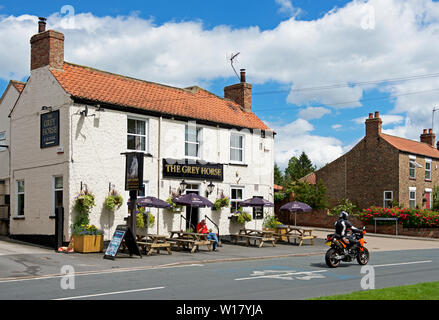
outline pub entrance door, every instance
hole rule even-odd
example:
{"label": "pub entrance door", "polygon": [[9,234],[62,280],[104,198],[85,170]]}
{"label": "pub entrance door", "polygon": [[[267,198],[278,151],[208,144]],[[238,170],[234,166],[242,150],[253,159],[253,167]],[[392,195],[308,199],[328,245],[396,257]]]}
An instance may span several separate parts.
{"label": "pub entrance door", "polygon": [[[196,233],[196,225],[198,224],[199,220],[199,208],[192,207],[192,210],[190,206],[186,206],[186,229],[192,229],[194,233],[195,231]],[[199,185],[197,184],[188,184],[186,190],[186,194],[194,193],[195,194],[199,195]]]}

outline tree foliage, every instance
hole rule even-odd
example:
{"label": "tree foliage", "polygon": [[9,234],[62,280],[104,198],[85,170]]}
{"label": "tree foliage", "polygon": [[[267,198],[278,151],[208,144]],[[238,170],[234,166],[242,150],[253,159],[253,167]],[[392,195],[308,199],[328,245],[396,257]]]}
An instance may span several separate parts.
{"label": "tree foliage", "polygon": [[327,190],[324,184],[320,180],[316,185],[312,185],[307,182],[296,181],[292,182],[289,186],[288,191],[294,194],[295,201],[303,202],[309,205],[314,209],[324,209],[328,208],[329,204],[328,203],[326,194]]}
{"label": "tree foliage", "polygon": [[288,166],[285,170],[284,180],[288,183],[298,180],[315,171],[316,170],[316,166],[312,164],[312,163],[308,156],[303,151],[299,158],[293,156],[289,161]]}

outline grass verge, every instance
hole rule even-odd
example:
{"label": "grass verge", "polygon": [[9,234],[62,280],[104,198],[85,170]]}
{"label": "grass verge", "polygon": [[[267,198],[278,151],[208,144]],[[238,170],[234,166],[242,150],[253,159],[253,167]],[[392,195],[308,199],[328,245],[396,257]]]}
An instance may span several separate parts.
{"label": "grass verge", "polygon": [[439,300],[439,282],[428,282],[430,283],[425,283],[380,289],[364,291],[354,292],[350,294],[339,295],[310,299],[313,300]]}

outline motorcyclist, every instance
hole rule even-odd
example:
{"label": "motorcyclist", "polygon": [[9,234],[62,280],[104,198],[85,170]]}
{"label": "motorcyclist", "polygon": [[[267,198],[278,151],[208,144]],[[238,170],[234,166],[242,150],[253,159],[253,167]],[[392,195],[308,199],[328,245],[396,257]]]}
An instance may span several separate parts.
{"label": "motorcyclist", "polygon": [[[348,249],[351,245],[353,245],[357,242],[355,238],[351,236],[352,237],[348,237],[347,232],[349,229],[353,231],[361,231],[361,230],[353,226],[349,221],[349,215],[346,211],[342,211],[339,216],[339,218],[335,223],[335,232],[340,238],[347,246]],[[345,254],[347,254],[349,250],[345,249]]]}

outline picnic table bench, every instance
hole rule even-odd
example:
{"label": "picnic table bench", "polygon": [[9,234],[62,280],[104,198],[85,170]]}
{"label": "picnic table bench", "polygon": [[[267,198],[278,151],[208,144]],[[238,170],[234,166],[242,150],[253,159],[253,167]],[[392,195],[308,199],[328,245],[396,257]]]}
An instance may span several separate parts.
{"label": "picnic table bench", "polygon": [[297,240],[299,240],[299,246],[302,246],[304,240],[310,240],[312,245],[314,245],[314,239],[318,237],[312,235],[313,229],[301,227],[286,225],[282,225],[277,227],[276,226],[276,231],[277,231],[275,235],[277,241],[281,240],[284,238],[286,238],[289,244],[290,242],[291,244],[290,239],[292,238],[294,239],[294,243],[297,244]]}
{"label": "picnic table bench", "polygon": [[272,231],[264,230],[244,229],[240,229],[239,233],[237,234],[236,234],[230,236],[234,239],[234,243],[237,244],[238,238],[242,238],[246,239],[246,245],[249,246],[251,240],[255,240],[255,244],[256,246],[256,241],[260,241],[258,247],[261,248],[265,242],[271,242],[273,247],[275,247],[275,243],[276,239],[274,236],[274,232]]}
{"label": "picnic table bench", "polygon": [[168,253],[168,254],[172,255],[171,249],[172,243],[168,242],[167,240],[167,236],[161,235],[155,235],[149,234],[145,237],[139,237],[138,235],[138,242],[137,240],[138,245],[146,252],[149,257],[153,252],[155,249],[159,255],[161,249],[166,249]]}
{"label": "picnic table bench", "polygon": [[191,250],[191,254],[198,250],[201,245],[206,245],[209,251],[212,251],[212,244],[213,240],[207,240],[207,234],[194,233],[190,232],[176,231],[171,231],[171,237],[166,239],[169,242],[177,245],[179,249],[183,248],[187,248]]}

